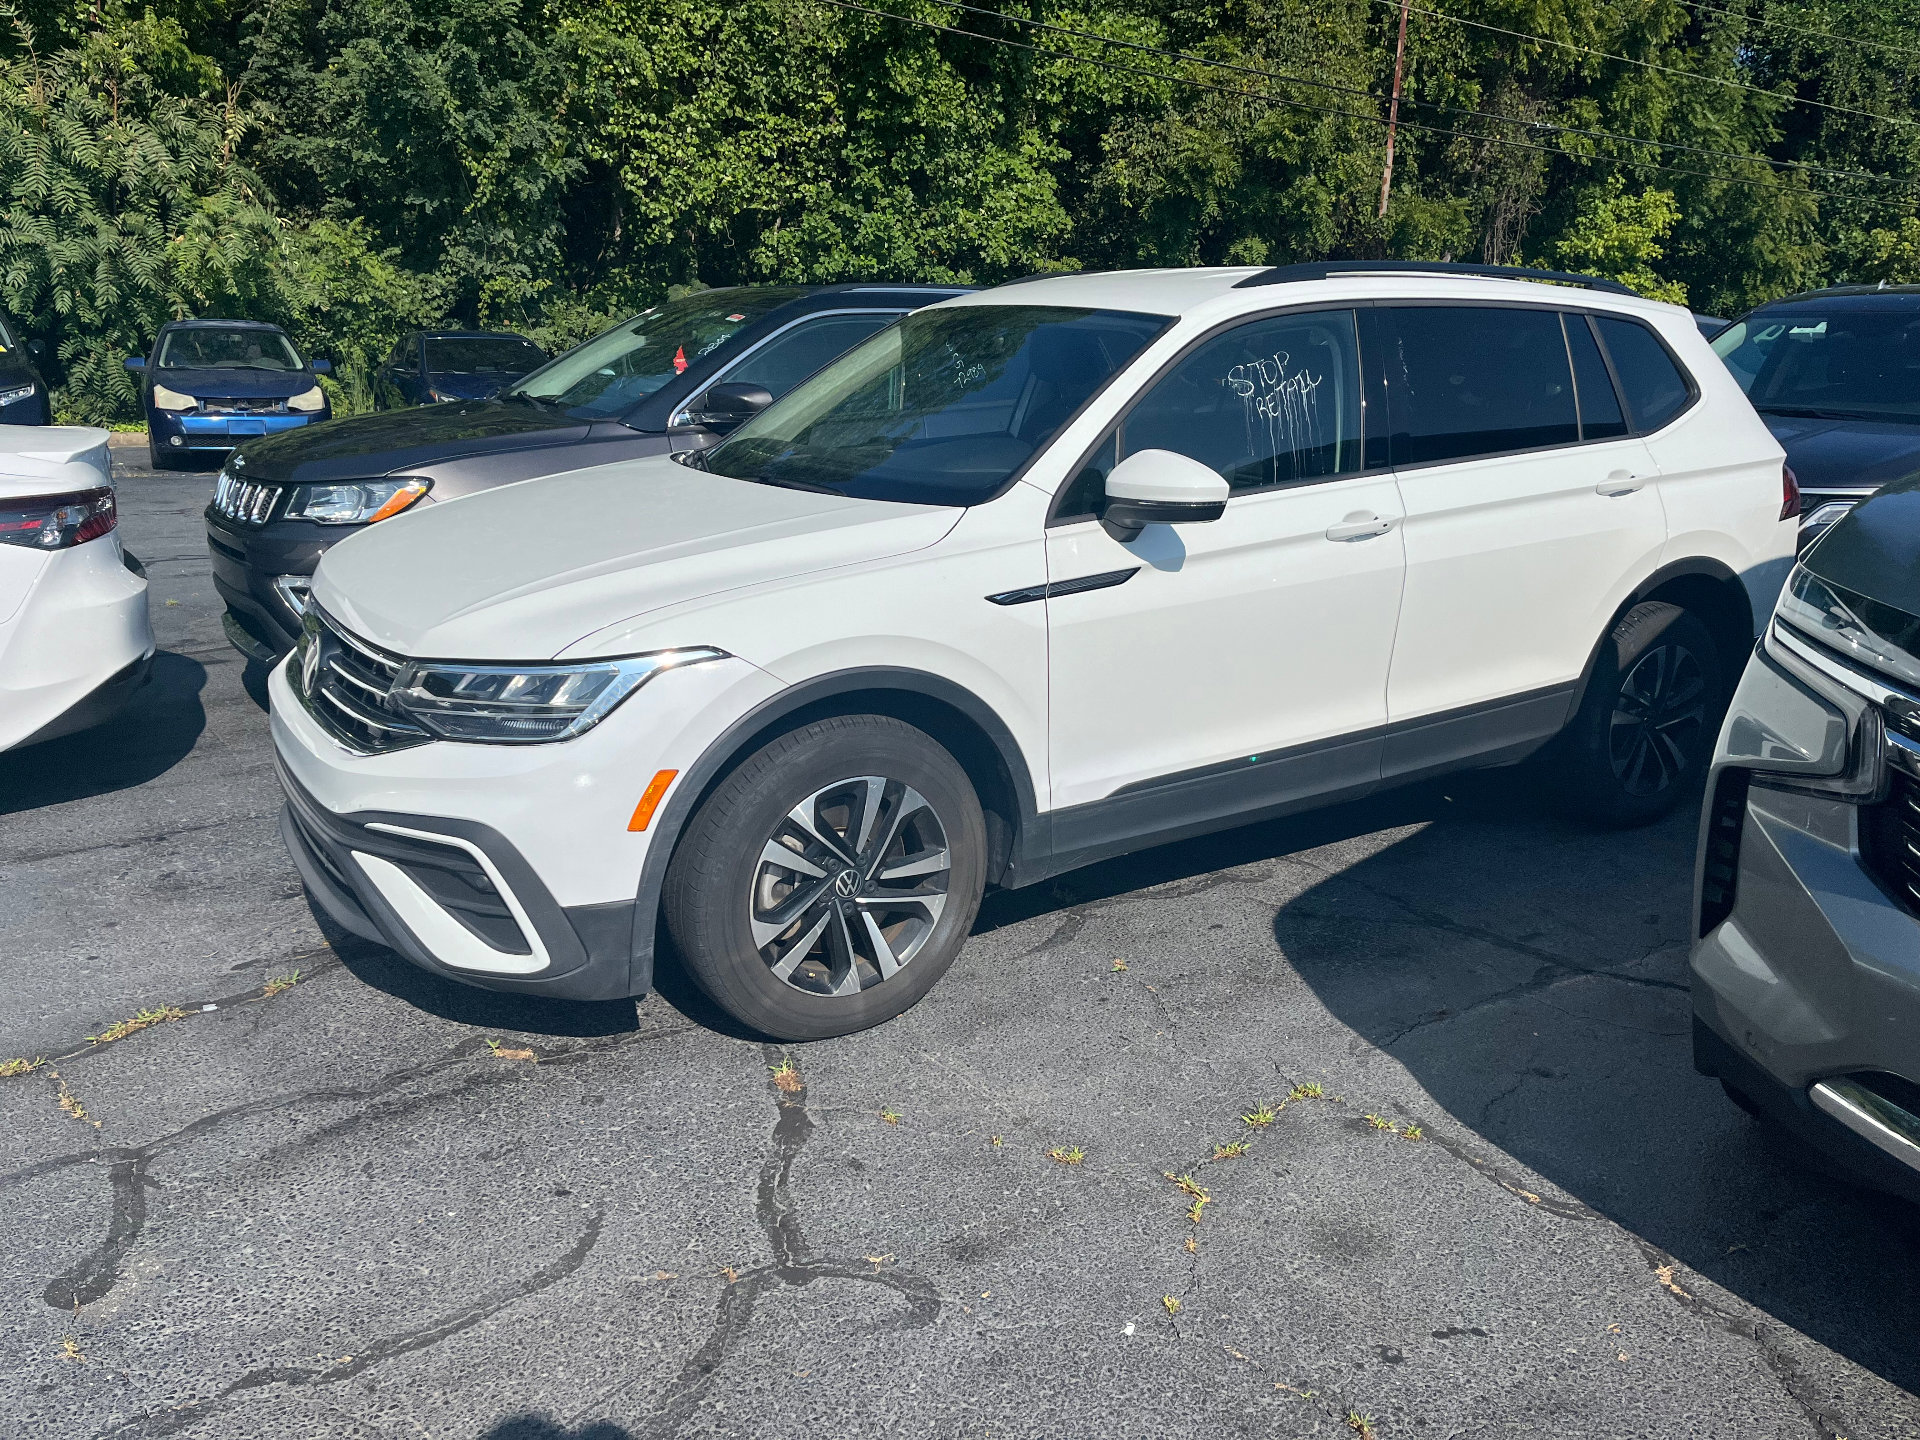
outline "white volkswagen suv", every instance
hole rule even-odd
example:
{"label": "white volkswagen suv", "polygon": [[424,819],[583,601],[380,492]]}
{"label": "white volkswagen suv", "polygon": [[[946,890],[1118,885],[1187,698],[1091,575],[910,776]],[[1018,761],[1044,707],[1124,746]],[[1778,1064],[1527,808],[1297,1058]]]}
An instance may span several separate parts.
{"label": "white volkswagen suv", "polygon": [[1684,311],[1571,275],[1555,286],[1463,267],[1331,264],[1038,277],[922,309],[839,359],[710,450],[535,479],[397,517],[331,550],[317,573],[301,646],[272,677],[272,724],[288,798],[283,833],[315,898],[341,925],[445,976],[498,989],[587,999],[644,993],[662,932],[714,1000],[758,1032],[796,1040],[853,1031],[903,1012],[952,964],[987,885],[1020,886],[1104,857],[1458,768],[1512,763],[1551,743],[1570,792],[1608,823],[1644,822],[1678,802],[1708,758],[1720,709],[1794,553],[1797,498],[1780,450]]}

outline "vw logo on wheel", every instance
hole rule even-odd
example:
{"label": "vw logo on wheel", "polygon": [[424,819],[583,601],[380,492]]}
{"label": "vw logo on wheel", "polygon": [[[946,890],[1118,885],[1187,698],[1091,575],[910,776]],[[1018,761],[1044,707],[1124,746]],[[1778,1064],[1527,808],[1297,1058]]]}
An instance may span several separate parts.
{"label": "vw logo on wheel", "polygon": [[856,872],[850,868],[841,871],[834,881],[834,889],[841,898],[851,898],[857,890],[859,885],[859,878]]}

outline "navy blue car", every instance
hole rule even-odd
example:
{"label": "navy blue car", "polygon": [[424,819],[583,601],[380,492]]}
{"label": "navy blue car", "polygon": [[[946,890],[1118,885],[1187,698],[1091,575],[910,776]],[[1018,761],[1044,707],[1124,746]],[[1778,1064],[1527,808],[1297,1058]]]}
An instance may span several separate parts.
{"label": "navy blue car", "polygon": [[316,377],[332,370],[327,359],[304,360],[279,326],[251,321],[205,319],[170,322],[160,329],[149,357],[128,357],[125,368],[142,375],[141,400],[147,421],[152,465],[158,470],[195,455],[222,457],[245,440],[318,423],[331,417],[330,404]]}
{"label": "navy blue car", "polygon": [[52,421],[49,391],[33,362],[41,352],[40,342],[25,340],[17,326],[4,315],[0,315],[0,425],[46,425]]}
{"label": "navy blue car", "polygon": [[1920,475],[1920,286],[1844,286],[1798,295],[1761,306],[1724,330],[1711,343],[1783,448],[1802,492],[1802,549],[1882,485]]}
{"label": "navy blue car", "polygon": [[416,331],[403,336],[375,376],[373,389],[377,408],[388,409],[488,398],[547,362],[548,356],[533,340],[512,332],[474,331]]}

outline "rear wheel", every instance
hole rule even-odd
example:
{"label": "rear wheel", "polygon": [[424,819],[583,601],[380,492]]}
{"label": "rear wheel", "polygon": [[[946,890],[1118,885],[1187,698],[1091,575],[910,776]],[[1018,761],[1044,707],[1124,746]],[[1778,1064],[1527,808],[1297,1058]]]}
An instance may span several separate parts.
{"label": "rear wheel", "polygon": [[150,443],[149,448],[150,468],[157,471],[167,470],[173,468],[172,457]]}
{"label": "rear wheel", "polygon": [[1689,796],[1707,767],[1727,694],[1722,662],[1711,633],[1694,614],[1667,602],[1644,602],[1623,615],[1602,646],[1580,708],[1564,735],[1561,755],[1572,797],[1591,817],[1607,825],[1644,825],[1666,814]]}
{"label": "rear wheel", "polygon": [[771,741],[722,782],[691,820],[669,867],[663,904],[669,933],[694,979],[716,1003],[747,1025],[776,1039],[807,1040],[849,1033],[892,1019],[918,1001],[951,965],[970,930],[985,882],[985,829],[977,798],[964,772],[943,747],[921,731],[886,716],[850,716],[819,721]]}

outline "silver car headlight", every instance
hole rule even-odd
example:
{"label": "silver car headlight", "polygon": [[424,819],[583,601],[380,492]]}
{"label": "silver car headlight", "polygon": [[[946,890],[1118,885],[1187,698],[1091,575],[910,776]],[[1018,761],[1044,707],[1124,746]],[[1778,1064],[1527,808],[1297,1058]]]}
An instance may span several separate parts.
{"label": "silver car headlight", "polygon": [[727,653],[707,646],[623,658],[550,665],[496,666],[417,661],[408,663],[394,680],[387,703],[441,739],[483,743],[538,743],[570,739],[592,728],[647,681],[666,670],[725,657]]}
{"label": "silver car headlight", "polygon": [[173,390],[156,382],[152,388],[152,402],[155,408],[168,411],[189,411],[197,408],[198,404],[196,397]]}
{"label": "silver car headlight", "polygon": [[385,479],[332,484],[307,484],[294,487],[284,519],[302,519],[324,524],[369,523],[389,518],[408,508],[431,489],[431,480],[417,477],[396,477]]}
{"label": "silver car headlight", "polygon": [[291,397],[286,402],[287,408],[293,412],[314,413],[322,409],[326,403],[323,389],[316,383],[307,390]]}

